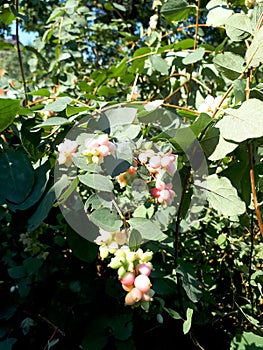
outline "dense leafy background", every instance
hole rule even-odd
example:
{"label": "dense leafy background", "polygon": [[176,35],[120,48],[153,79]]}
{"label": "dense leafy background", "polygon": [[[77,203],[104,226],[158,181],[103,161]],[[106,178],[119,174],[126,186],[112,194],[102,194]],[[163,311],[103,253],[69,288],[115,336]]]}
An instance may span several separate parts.
{"label": "dense leafy background", "polygon": [[[13,1],[0,1],[0,130],[1,134],[0,173],[1,264],[0,281],[0,349],[119,349],[170,348],[168,344],[181,344],[188,349],[262,349],[263,335],[263,271],[263,229],[260,206],[263,199],[262,165],[263,47],[262,21],[263,5],[260,1],[186,1],[182,0],[126,1]],[[107,125],[111,137],[120,145],[129,140],[120,150],[119,158],[129,164],[133,161],[132,153],[140,140],[151,141],[157,147],[171,147],[177,158],[176,204],[165,208],[151,206],[139,191],[126,193],[113,181],[115,168],[105,176],[100,170],[88,169],[81,162],[77,165],[81,173],[74,181],[72,175],[58,178],[56,172],[57,147],[84,119],[88,121],[87,132],[105,131]],[[118,213],[97,190],[112,191],[124,213],[127,203],[133,208],[128,222],[146,241],[141,246],[154,252],[152,278],[155,295],[148,312],[124,305],[124,292],[120,286],[116,272],[108,267],[109,259],[101,260],[97,245],[79,234],[66,219],[60,204],[72,199],[72,193],[78,189],[95,225],[104,226],[121,223]],[[37,33],[37,39],[29,46],[5,40],[10,25],[16,23],[23,29]],[[157,27],[149,28],[149,20],[154,14],[158,14]],[[219,96],[220,105],[211,104]]]}

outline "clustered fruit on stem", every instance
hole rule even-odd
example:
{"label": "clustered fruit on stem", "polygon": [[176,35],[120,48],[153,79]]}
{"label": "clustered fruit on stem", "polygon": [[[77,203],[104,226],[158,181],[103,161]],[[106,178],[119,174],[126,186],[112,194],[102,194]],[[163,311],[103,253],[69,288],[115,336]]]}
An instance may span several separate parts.
{"label": "clustered fruit on stem", "polygon": [[125,230],[110,232],[100,229],[100,234],[95,241],[99,246],[100,255],[102,260],[106,259],[110,254],[113,255],[108,265],[111,269],[116,269],[118,273],[118,277],[122,287],[127,293],[125,297],[125,305],[141,306],[146,311],[149,309],[150,303],[153,299],[154,292],[151,288],[152,285],[149,277],[152,270],[152,265],[150,261],[154,253],[150,251],[145,252],[140,248],[135,251],[131,250],[128,245],[128,240],[129,236]]}
{"label": "clustered fruit on stem", "polygon": [[145,252],[140,248],[135,251],[131,251],[128,246],[124,246],[116,251],[114,255],[109,264],[109,267],[113,268],[118,270],[119,281],[121,282],[122,287],[127,293],[125,297],[125,305],[141,306],[144,310],[148,311],[151,301],[153,300],[154,290],[151,288],[152,284],[149,276],[150,276],[152,269],[152,265],[150,261],[154,253],[150,251]]}
{"label": "clustered fruit on stem", "polygon": [[152,196],[156,199],[158,203],[167,205],[171,205],[173,200],[176,195],[172,188],[173,186],[171,181],[167,183],[163,180],[167,174],[170,177],[174,175],[176,170],[175,165],[175,155],[170,151],[166,153],[160,152],[155,153],[152,149],[148,149],[138,155],[138,159],[141,163],[145,165],[150,174],[154,177],[155,181],[155,187],[151,191]]}

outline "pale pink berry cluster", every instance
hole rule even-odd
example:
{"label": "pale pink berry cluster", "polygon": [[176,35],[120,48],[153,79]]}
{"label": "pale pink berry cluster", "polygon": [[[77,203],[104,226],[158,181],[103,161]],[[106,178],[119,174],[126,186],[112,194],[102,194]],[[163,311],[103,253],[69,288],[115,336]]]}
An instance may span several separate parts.
{"label": "pale pink berry cluster", "polygon": [[176,170],[175,163],[175,155],[170,151],[166,153],[160,152],[156,153],[151,149],[147,149],[138,155],[138,160],[147,168],[150,173],[154,178],[155,182],[155,187],[151,191],[153,197],[156,198],[157,202],[161,204],[170,205],[176,195],[172,188],[173,186],[171,181],[167,183],[163,181],[164,177],[168,174],[170,177],[174,175]]}
{"label": "pale pink berry cluster", "polygon": [[93,241],[100,246],[99,248],[101,259],[103,260],[108,257],[109,254],[114,254],[119,248],[119,247],[124,245],[128,243],[129,235],[128,231],[124,229],[110,232],[104,230],[100,228],[99,227],[99,231],[100,235]]}
{"label": "pale pink berry cluster", "polygon": [[140,306],[146,311],[149,309],[150,303],[153,299],[154,292],[151,288],[151,282],[149,277],[152,270],[152,265],[150,261],[154,253],[150,251],[143,252],[141,248],[137,249],[137,251],[133,251],[128,247],[129,233],[124,229],[112,232],[106,231],[100,228],[99,230],[100,235],[93,241],[99,245],[100,256],[102,260],[106,259],[110,254],[113,255],[108,265],[111,268],[117,270],[119,280],[121,283],[122,287],[127,293],[125,297],[125,305],[133,305]]}
{"label": "pale pink berry cluster", "polygon": [[119,282],[120,280],[122,288],[127,292],[125,299],[125,305],[129,305],[140,306],[146,311],[149,309],[150,303],[153,299],[154,291],[151,287],[152,285],[149,275],[150,276],[152,269],[152,265],[150,261],[154,253],[150,251],[145,252],[140,248],[136,251],[131,251],[128,246],[124,246],[115,252],[114,256],[108,266],[112,268],[118,270]]}
{"label": "pale pink berry cluster", "polygon": [[157,174],[164,171],[168,173],[169,175],[173,176],[176,170],[175,163],[175,155],[170,151],[166,153],[160,152],[157,153],[153,151],[155,150],[150,149],[144,151],[138,155],[138,159],[141,163],[145,165],[148,170],[151,174]]}
{"label": "pale pink berry cluster", "polygon": [[87,163],[101,164],[103,161],[104,157],[108,156],[116,151],[116,147],[113,143],[109,141],[108,134],[102,134],[95,138],[88,138],[84,141],[84,145],[85,149],[82,152],[83,155],[87,157]]}
{"label": "pale pink berry cluster", "polygon": [[157,179],[156,181],[155,188],[152,189],[152,193],[153,197],[157,199],[158,203],[163,203],[169,206],[172,202],[174,198],[176,195],[174,191],[172,189],[172,183],[169,183],[167,184],[162,181]]}
{"label": "pale pink berry cluster", "polygon": [[63,164],[67,166],[70,166],[72,162],[72,154],[76,153],[78,146],[77,142],[67,139],[65,139],[63,143],[60,143],[57,147],[59,153],[58,158],[58,162],[60,165]]}

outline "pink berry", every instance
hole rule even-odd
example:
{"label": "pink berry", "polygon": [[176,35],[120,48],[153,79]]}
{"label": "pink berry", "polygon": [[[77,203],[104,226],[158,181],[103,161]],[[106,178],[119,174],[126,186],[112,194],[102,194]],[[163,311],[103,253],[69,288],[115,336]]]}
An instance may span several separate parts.
{"label": "pink berry", "polygon": [[109,153],[109,147],[105,145],[100,145],[98,148],[98,150],[101,156],[103,156],[103,157],[108,155]]}
{"label": "pink berry", "polygon": [[154,156],[150,158],[149,163],[150,167],[151,167],[155,169],[160,167],[161,165],[161,160],[160,156]]}
{"label": "pink berry", "polygon": [[141,263],[143,264],[138,265],[137,269],[140,273],[141,274],[148,276],[150,275],[151,271],[151,267],[150,265],[146,263]]}
{"label": "pink berry", "polygon": [[122,287],[125,291],[130,292],[134,287],[134,285],[133,284],[129,285],[122,284]]}
{"label": "pink berry", "polygon": [[98,140],[97,140],[100,146],[101,145],[105,145],[107,146],[109,141],[108,139],[108,135],[106,134],[101,134],[103,135],[99,135]]}
{"label": "pink berry", "polygon": [[139,289],[142,293],[146,293],[150,288],[151,287],[151,283],[149,277],[145,275],[141,274],[142,275],[139,275],[135,278],[134,283],[135,287]]}
{"label": "pink berry", "polygon": [[85,143],[85,145],[88,149],[92,149],[98,147],[99,145],[98,141],[96,139],[92,139],[88,138],[89,139],[86,139],[84,143]]}
{"label": "pink berry", "polygon": [[171,161],[169,156],[164,156],[161,160],[161,166],[165,168],[169,165]]}
{"label": "pink berry", "polygon": [[121,283],[127,286],[132,285],[134,283],[135,277],[135,273],[133,272],[126,272],[124,276],[120,279]]}
{"label": "pink berry", "polygon": [[133,297],[131,293],[132,292],[130,292],[126,294],[125,299],[125,305],[132,305],[136,302]]}
{"label": "pink berry", "polygon": [[152,191],[151,191],[154,198],[158,198],[160,196],[160,192],[157,188],[153,188]]}
{"label": "pink berry", "polygon": [[140,289],[139,291],[139,289],[135,287],[136,288],[133,288],[130,292],[132,297],[135,301],[136,302],[140,300],[141,300],[142,296],[142,293]]}
{"label": "pink berry", "polygon": [[162,201],[166,201],[170,198],[170,194],[169,190],[165,189],[161,191],[160,192],[160,197],[164,200]]}

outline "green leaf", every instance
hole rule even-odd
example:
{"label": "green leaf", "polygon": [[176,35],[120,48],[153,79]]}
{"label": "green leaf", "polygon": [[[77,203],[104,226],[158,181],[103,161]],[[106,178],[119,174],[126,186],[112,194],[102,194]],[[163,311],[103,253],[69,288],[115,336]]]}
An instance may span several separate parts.
{"label": "green leaf", "polygon": [[227,239],[226,235],[222,233],[222,234],[219,235],[217,239],[217,244],[219,245],[220,249],[225,249],[227,245]]}
{"label": "green leaf", "polygon": [[14,266],[16,267],[9,268],[8,271],[9,276],[13,279],[18,279],[22,278],[26,276],[26,274],[24,266]]}
{"label": "green leaf", "polygon": [[121,11],[125,12],[126,10],[125,6],[119,4],[115,2],[112,3],[112,4],[114,7],[115,8]]}
{"label": "green leaf", "polygon": [[173,49],[176,51],[182,50],[186,50],[194,47],[194,39],[186,38],[188,39],[183,39],[174,44]]}
{"label": "green leaf", "polygon": [[211,0],[206,6],[209,11],[207,15],[206,24],[209,26],[213,26],[215,27],[224,25],[228,17],[229,18],[233,13],[233,12],[232,8],[228,8],[226,3],[225,1],[217,0]]}
{"label": "green leaf", "polygon": [[213,58],[213,63],[214,63],[218,71],[225,77],[230,80],[235,80],[240,76],[244,69],[244,66],[245,60],[239,55],[229,51],[226,52],[222,53],[221,53],[215,56],[214,60]]}
{"label": "green leaf", "polygon": [[43,259],[35,257],[30,257],[26,259],[25,259],[23,263],[24,268],[28,275],[37,274],[39,270],[43,264]]}
{"label": "green leaf", "polygon": [[188,333],[191,327],[192,321],[193,309],[187,308],[186,314],[186,318],[188,318],[184,321],[183,326],[183,333],[186,334]]}
{"label": "green leaf", "polygon": [[213,123],[213,119],[209,115],[205,113],[201,113],[195,120],[191,125],[190,127],[193,132],[196,136],[197,137],[199,137],[208,127],[210,125]]}
{"label": "green leaf", "polygon": [[166,75],[167,75],[169,71],[169,67],[168,64],[165,59],[164,59],[158,55],[153,55],[149,57],[149,59],[152,65],[155,70]]}
{"label": "green leaf", "polygon": [[182,318],[179,314],[179,313],[170,308],[166,307],[162,308],[173,318],[177,320],[182,320]]}
{"label": "green leaf", "polygon": [[63,117],[53,117],[49,118],[45,121],[41,123],[36,125],[34,128],[37,128],[49,126],[60,126],[68,124],[69,124],[72,122],[67,119]]}
{"label": "green leaf", "polygon": [[194,13],[195,13],[197,7],[193,5],[189,5],[187,1],[183,0],[169,0],[165,2],[161,8],[160,13],[164,16],[165,16],[168,21],[176,22],[184,20],[189,14]]}
{"label": "green leaf", "polygon": [[196,279],[193,275],[192,268],[191,266],[186,264],[186,263],[181,262],[177,268],[176,269],[176,273],[180,274],[182,277],[182,285],[189,299],[194,303],[198,302],[200,299],[202,295],[202,286],[200,282],[196,280]]}
{"label": "green leaf", "polygon": [[208,175],[206,184],[207,188],[207,192],[206,193],[207,197],[210,207],[217,211],[220,214],[228,217],[241,215],[241,214],[245,213],[246,209],[245,203],[239,197],[236,189],[231,183],[229,179],[225,177],[220,177],[216,174]]}
{"label": "green leaf", "polygon": [[132,229],[132,230],[129,237],[129,244],[128,244],[130,248],[131,249],[135,249],[139,247],[140,247],[140,246],[142,242],[142,237],[139,231],[135,229]]}
{"label": "green leaf", "polygon": [[18,99],[9,99],[1,98],[0,101],[0,132],[1,132],[7,128],[8,126],[12,124],[17,114],[20,107],[20,100]]}
{"label": "green leaf", "polygon": [[205,53],[205,49],[202,47],[200,47],[195,50],[195,51],[188,54],[182,61],[182,63],[186,65],[194,63],[199,61],[202,60],[203,57]]}
{"label": "green leaf", "polygon": [[68,104],[72,102],[72,99],[70,97],[66,96],[64,97],[59,97],[53,102],[45,106],[44,110],[48,111],[59,112],[65,110]]}
{"label": "green leaf", "polygon": [[13,305],[8,305],[10,304],[6,303],[5,304],[1,306],[0,315],[0,320],[7,320],[11,319],[14,315],[17,309],[17,307]]}
{"label": "green leaf", "polygon": [[70,184],[69,186],[61,195],[57,200],[57,205],[60,205],[65,202],[68,198],[75,190],[79,183],[79,179],[77,176]]}
{"label": "green leaf", "polygon": [[81,107],[69,105],[67,105],[66,110],[66,116],[68,117],[72,117],[70,116],[78,114],[80,113],[91,109],[90,107],[86,107],[82,106]]}
{"label": "green leaf", "polygon": [[96,226],[101,228],[106,231],[111,232],[118,230],[122,225],[122,221],[119,218],[115,212],[110,211],[110,209],[106,208],[100,208],[98,209],[93,211],[89,216],[89,218]]}
{"label": "green leaf", "polygon": [[237,148],[239,144],[225,140],[220,132],[219,128],[215,126],[210,129],[206,134],[204,139],[200,142],[203,149],[205,153],[209,160],[213,161],[217,160],[222,159],[233,151]]}
{"label": "green leaf", "polygon": [[134,229],[136,229],[141,235],[143,240],[151,240],[156,241],[164,239],[168,237],[158,228],[158,226],[148,219],[139,217],[135,217],[128,220],[129,225]]}
{"label": "green leaf", "polygon": [[84,175],[79,175],[79,180],[85,185],[96,190],[104,191],[107,192],[111,192],[113,189],[113,184],[111,180],[107,177],[100,174],[86,174]]}
{"label": "green leaf", "polygon": [[103,116],[106,116],[110,128],[110,132],[113,133],[119,130],[120,128],[121,127],[125,125],[129,125],[133,123],[135,119],[137,112],[137,108],[127,107],[123,107],[125,108],[114,108],[107,111],[103,113]]}
{"label": "green leaf", "polygon": [[124,341],[125,340],[132,336],[133,326],[132,317],[131,313],[122,313],[124,314],[116,315],[110,319],[110,325],[112,329],[113,336],[117,339]]}
{"label": "green leaf", "polygon": [[18,204],[13,204],[9,202],[7,203],[9,208],[14,211],[19,210],[25,210],[31,207],[35,204],[36,204],[43,194],[45,190],[49,176],[50,166],[49,161],[46,161],[45,163],[34,170],[34,184],[32,190],[29,194],[27,198],[22,203]]}
{"label": "green leaf", "polygon": [[257,31],[253,39],[251,44],[247,50],[245,55],[246,65],[247,63],[248,68],[255,68],[262,64],[263,60],[263,27],[261,27],[259,31]]}
{"label": "green leaf", "polygon": [[17,342],[17,339],[15,338],[9,338],[7,339],[6,339],[2,341],[0,341],[0,350],[11,350],[13,349],[13,345]]}
{"label": "green leaf", "polygon": [[27,197],[30,193],[34,184],[34,171],[30,161],[22,149],[15,151],[9,149],[0,154],[0,166],[1,170],[0,175],[0,190],[1,196],[5,198],[5,200],[9,201],[15,204],[22,203]]}
{"label": "green leaf", "polygon": [[85,203],[84,208],[86,211],[90,205],[92,208],[93,209],[97,209],[101,207],[105,207],[111,209],[112,209],[113,203],[112,205],[112,201],[114,197],[112,192],[101,192],[101,191],[93,194],[89,197]]}
{"label": "green leaf", "polygon": [[247,15],[245,14],[235,13],[227,19],[225,23],[226,27],[226,33],[232,41],[241,41],[248,38],[252,33],[251,21]]}
{"label": "green leaf", "polygon": [[263,120],[262,116],[263,102],[257,99],[250,99],[243,102],[241,106],[237,109],[229,108],[225,110],[225,116],[215,125],[219,128],[222,135],[226,140],[230,140],[236,142],[242,142],[249,139],[263,137]]}
{"label": "green leaf", "polygon": [[152,49],[151,51],[151,48],[147,47],[143,47],[138,49],[134,52],[133,57],[133,58],[140,57],[138,56],[143,56],[145,55],[146,57],[143,58],[146,59],[147,57],[147,54],[151,53]]}
{"label": "green leaf", "polygon": [[263,341],[263,337],[252,332],[244,332],[241,334],[236,334],[232,341],[231,340],[231,345],[230,350],[261,350],[262,348]]}
{"label": "green leaf", "polygon": [[28,95],[36,96],[49,97],[50,97],[50,91],[44,88],[40,88],[42,89],[39,89],[35,91],[29,92]]}
{"label": "green leaf", "polygon": [[58,181],[54,183],[54,185],[50,187],[44,195],[39,204],[37,208],[30,218],[28,220],[28,230],[29,232],[35,230],[48,215],[49,212],[53,206],[54,202],[55,202],[56,198],[59,198],[63,190],[69,185],[69,181],[67,176],[63,175]]}
{"label": "green leaf", "polygon": [[4,9],[0,11],[0,20],[6,25],[10,25],[15,19],[15,17],[12,11],[8,8],[4,8]]}

